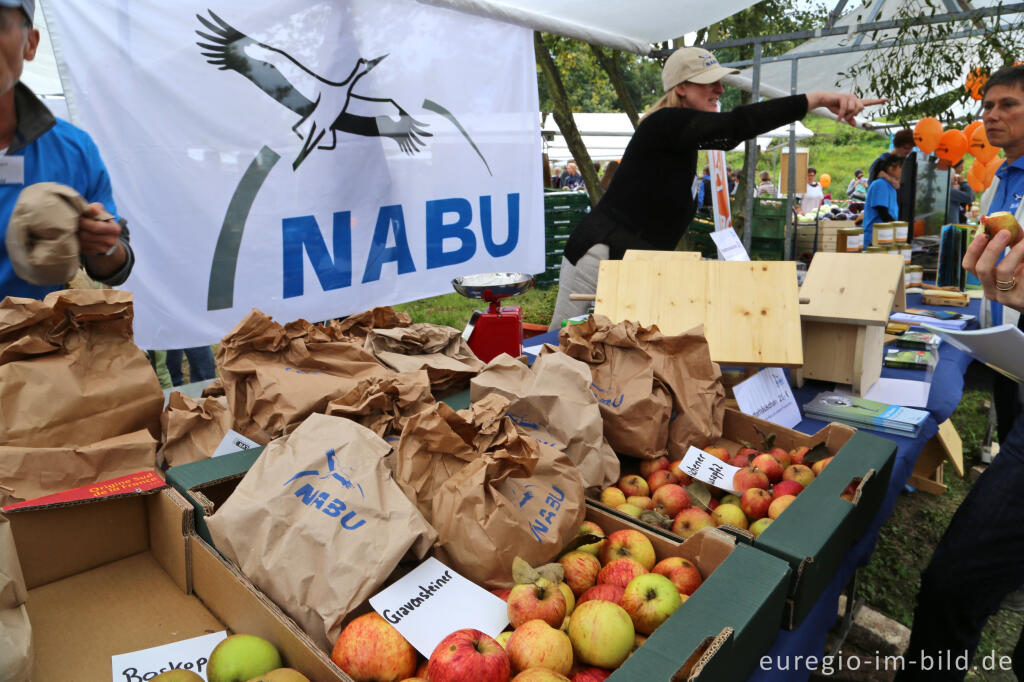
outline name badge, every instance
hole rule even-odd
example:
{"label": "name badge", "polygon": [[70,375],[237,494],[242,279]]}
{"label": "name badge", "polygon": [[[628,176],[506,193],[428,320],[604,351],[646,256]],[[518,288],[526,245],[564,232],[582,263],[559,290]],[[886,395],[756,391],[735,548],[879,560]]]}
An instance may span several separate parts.
{"label": "name badge", "polygon": [[24,156],[0,156],[0,185],[24,185]]}

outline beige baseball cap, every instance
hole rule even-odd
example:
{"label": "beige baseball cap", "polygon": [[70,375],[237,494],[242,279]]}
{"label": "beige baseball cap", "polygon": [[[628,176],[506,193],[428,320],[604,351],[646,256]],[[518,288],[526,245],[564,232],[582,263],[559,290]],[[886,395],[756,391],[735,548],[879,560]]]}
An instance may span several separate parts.
{"label": "beige baseball cap", "polygon": [[662,80],[665,93],[671,90],[678,84],[684,82],[690,82],[700,84],[708,84],[716,82],[731,74],[738,74],[740,70],[722,67],[715,56],[710,52],[702,48],[695,47],[679,48],[667,59],[662,72]]}

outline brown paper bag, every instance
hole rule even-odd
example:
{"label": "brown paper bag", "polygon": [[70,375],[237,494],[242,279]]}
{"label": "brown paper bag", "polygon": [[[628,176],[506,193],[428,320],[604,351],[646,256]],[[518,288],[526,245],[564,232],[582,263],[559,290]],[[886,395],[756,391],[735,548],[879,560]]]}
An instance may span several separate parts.
{"label": "brown paper bag", "polygon": [[216,547],[288,614],[326,651],[337,640],[343,619],[354,608],[375,593],[409,550],[422,559],[437,535],[395,483],[385,461],[391,447],[365,427],[343,418],[312,414],[289,435],[271,442],[220,509],[207,520]]}
{"label": "brown paper bag", "polygon": [[331,400],[346,394],[363,379],[387,377],[391,373],[358,344],[342,335],[337,323],[322,326],[299,320],[283,326],[255,309],[221,341],[216,357],[219,372],[233,417],[233,429],[261,444],[289,432],[311,413],[324,411]]}
{"label": "brown paper bag", "polygon": [[158,443],[146,429],[118,436],[87,445],[72,447],[48,447],[0,446],[0,485],[10,490],[5,503],[31,499],[154,468]]}
{"label": "brown paper bag", "polygon": [[641,458],[655,458],[667,453],[674,458],[680,458],[691,444],[701,448],[720,437],[724,417],[725,397],[719,366],[711,360],[702,325],[677,336],[664,336],[656,326],[645,327],[629,321],[613,324],[605,316],[593,315],[584,323],[566,326],[559,335],[560,347],[568,355],[589,364],[592,375],[592,389],[599,402],[604,420],[604,431],[609,443],[617,452]]}
{"label": "brown paper bag", "polygon": [[382,306],[373,308],[358,314],[351,315],[343,319],[332,323],[337,325],[338,330],[343,336],[364,340],[373,329],[384,329],[408,326],[413,323],[408,313],[394,311],[392,307]]}
{"label": "brown paper bag", "polygon": [[23,445],[33,447],[73,447],[91,444],[145,428],[158,437],[163,397],[160,385],[144,353],[132,341],[132,293],[113,290],[69,290],[50,293],[43,301],[9,298],[0,301],[0,405],[4,411],[0,423],[0,445]]}
{"label": "brown paper bag", "polygon": [[25,605],[27,598],[27,592],[9,522],[4,516],[0,515],[0,680],[7,682],[30,682],[32,678],[33,654],[31,627]]}
{"label": "brown paper bag", "polygon": [[518,555],[533,565],[551,562],[575,535],[585,516],[584,488],[579,472],[564,454],[524,434],[505,416],[507,400],[492,394],[461,413],[469,417],[478,429],[474,444],[485,453],[467,463],[439,487],[432,499],[432,522],[438,533],[437,558],[470,579],[489,588],[509,587],[512,583],[512,561]]}
{"label": "brown paper bag", "polygon": [[170,395],[161,417],[163,436],[158,458],[169,467],[210,458],[232,426],[232,416],[226,397],[209,397],[198,401],[174,390]]}
{"label": "brown paper bag", "polygon": [[374,377],[360,381],[350,392],[330,402],[324,412],[329,415],[349,418],[366,427],[388,442],[397,443],[407,421],[419,412],[437,404],[431,393],[430,382],[426,371],[396,373],[382,379]]}
{"label": "brown paper bag", "polygon": [[417,322],[407,327],[373,330],[366,337],[366,349],[385,365],[396,371],[403,372],[425,369],[428,373],[435,396],[442,396],[464,389],[472,376],[476,375],[484,365],[469,348],[460,331],[450,327]]}
{"label": "brown paper bag", "polygon": [[[91,216],[87,201],[73,188],[53,182],[42,182],[26,186],[19,195],[9,221],[5,243],[13,270],[21,278],[36,285],[51,286],[65,285],[75,277],[81,265],[79,257],[78,222],[81,216]],[[106,213],[102,219],[113,218]]]}
{"label": "brown paper bag", "polygon": [[603,436],[603,421],[597,400],[590,389],[591,373],[588,365],[558,352],[542,355],[529,367],[506,354],[500,355],[490,362],[478,376],[471,380],[471,400],[476,401],[493,392],[511,399],[507,414],[519,427],[538,440],[566,454],[580,472],[585,488],[602,488],[613,484],[619,479],[620,467],[618,458]]}

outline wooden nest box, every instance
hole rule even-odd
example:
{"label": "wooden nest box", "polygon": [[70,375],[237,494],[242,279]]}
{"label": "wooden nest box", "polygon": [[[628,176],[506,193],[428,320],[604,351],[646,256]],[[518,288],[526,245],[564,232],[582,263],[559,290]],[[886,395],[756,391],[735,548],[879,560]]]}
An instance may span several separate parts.
{"label": "wooden nest box", "polygon": [[806,378],[850,385],[855,395],[863,395],[880,377],[883,359],[884,333],[891,311],[905,311],[904,261],[900,255],[891,254],[835,253],[819,252],[814,256],[800,291],[800,306],[804,362],[802,370],[794,374],[798,387]]}

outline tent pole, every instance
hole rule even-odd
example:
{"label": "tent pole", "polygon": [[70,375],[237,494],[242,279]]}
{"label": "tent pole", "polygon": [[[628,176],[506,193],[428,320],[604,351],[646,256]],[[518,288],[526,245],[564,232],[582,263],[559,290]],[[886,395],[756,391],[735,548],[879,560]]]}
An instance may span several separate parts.
{"label": "tent pole", "polygon": [[[794,218],[794,189],[798,181],[796,177],[797,164],[796,157],[796,147],[795,124],[791,124],[789,136],[789,153],[788,174],[789,180],[787,190],[786,215],[784,238],[784,260],[792,260],[792,236],[795,229]],[[791,71],[791,95],[797,95],[798,59],[793,59]]]}
{"label": "tent pole", "polygon": [[[756,175],[757,151],[756,138],[746,140],[746,192],[744,206],[744,227],[743,242],[745,248],[749,254],[751,248],[754,216],[754,205],[757,194]],[[751,97],[751,103],[757,103],[760,98],[760,62],[762,47],[761,42],[755,42],[753,59]]]}

